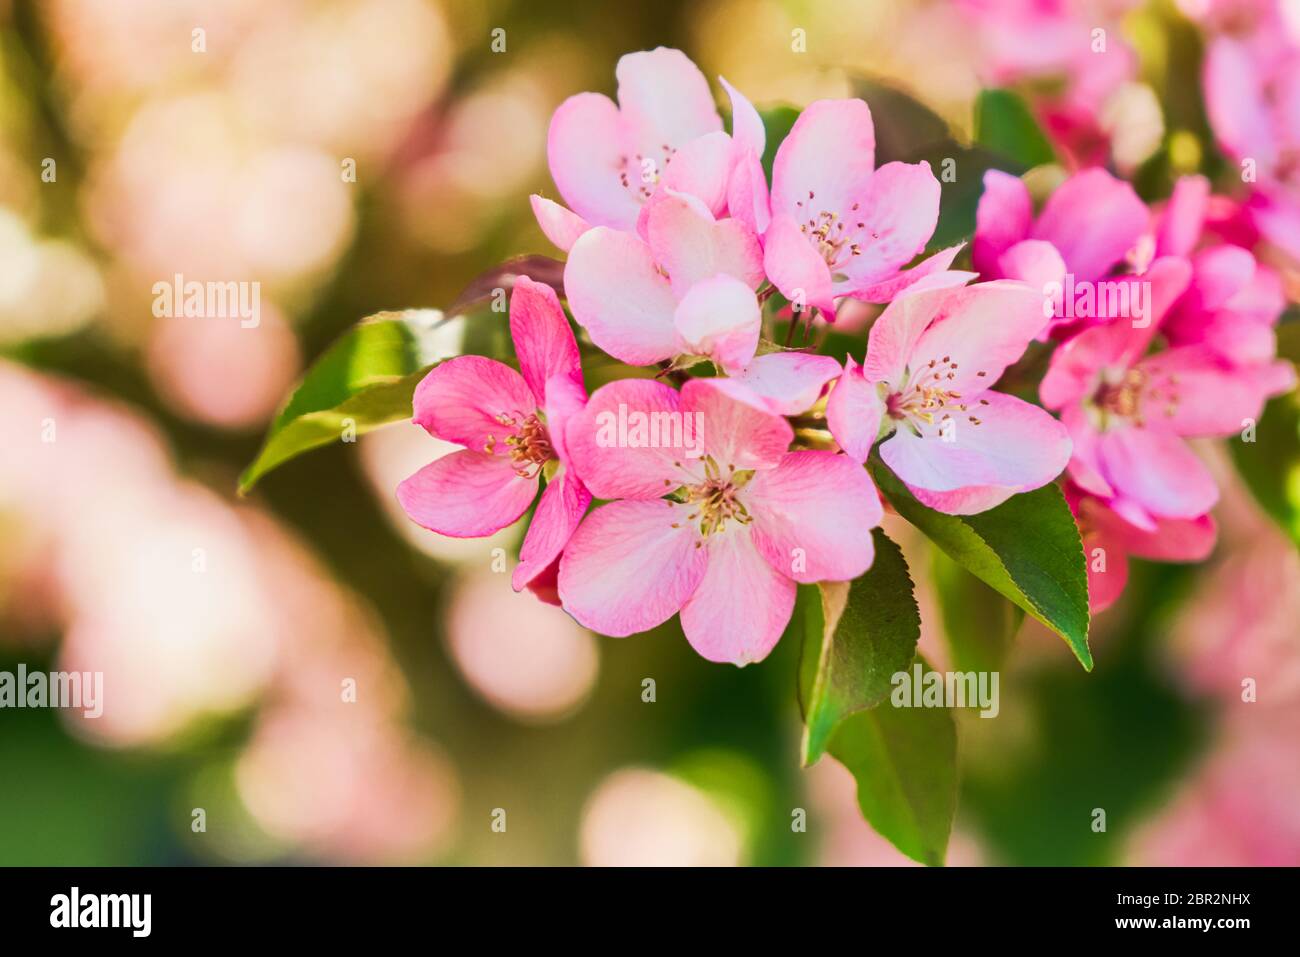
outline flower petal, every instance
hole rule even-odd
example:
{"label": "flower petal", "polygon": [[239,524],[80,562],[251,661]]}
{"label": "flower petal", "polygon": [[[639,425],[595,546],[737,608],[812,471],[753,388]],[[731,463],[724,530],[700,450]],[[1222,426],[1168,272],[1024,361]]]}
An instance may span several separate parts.
{"label": "flower petal", "polygon": [[1032,221],[1033,209],[1028,189],[1019,177],[997,170],[988,170],[983,177],[983,191],[978,203],[976,215],[976,228],[972,246],[972,259],[975,269],[987,278],[1001,278],[998,261],[1005,251],[1028,236]]}
{"label": "flower petal", "polygon": [[1087,567],[1089,610],[1093,615],[1110,607],[1122,594],[1128,579],[1129,565],[1126,553],[1117,543],[1097,532],[1084,532],[1081,537]]}
{"label": "flower petal", "polygon": [[548,437],[557,457],[562,464],[569,465],[566,437],[568,421],[581,411],[588,399],[584,384],[565,373],[551,377],[545,385],[546,395],[545,412]]}
{"label": "flower petal", "polygon": [[564,433],[567,452],[579,477],[595,496],[602,499],[658,499],[689,480],[703,451],[699,417],[682,414],[679,394],[664,383],[648,379],[626,379],[607,384],[594,393],[584,408],[570,419]]}
{"label": "flower petal", "polygon": [[[623,146],[618,138],[621,125],[619,110],[609,98],[596,93],[580,93],[565,100],[553,115],[548,132],[547,151],[551,174],[558,190],[570,208],[587,223],[627,230],[634,228],[640,207],[631,189],[623,185],[619,178],[626,164]],[[639,175],[640,170],[632,170],[631,175]]]}
{"label": "flower petal", "polygon": [[1210,183],[1203,175],[1181,176],[1175,184],[1172,194],[1158,220],[1155,238],[1155,255],[1187,256],[1192,252],[1200,238],[1208,210]]}
{"label": "flower petal", "polygon": [[768,278],[786,298],[801,309],[818,308],[830,315],[835,314],[834,296],[830,270],[825,260],[818,254],[793,218],[782,215],[775,215],[765,235],[763,266]]}
{"label": "flower petal", "polygon": [[1100,458],[1097,448],[1100,440],[1100,435],[1091,421],[1088,413],[1080,403],[1065,405],[1060,414],[1061,421],[1069,433],[1073,446],[1068,471],[1071,480],[1087,493],[1110,500],[1116,493],[1103,474]]}
{"label": "flower petal", "polygon": [[916,343],[925,330],[941,312],[953,291],[975,277],[974,273],[958,271],[945,271],[930,275],[918,281],[891,302],[873,324],[869,333],[867,354],[862,369],[868,381],[900,384]]}
{"label": "flower petal", "polygon": [[787,453],[776,468],[757,472],[740,497],[753,518],[752,526],[755,545],[775,570],[800,582],[855,579],[869,568],[875,554],[871,530],[879,524],[884,513],[878,494],[862,465],[845,456],[822,450],[805,450]]}
{"label": "flower petal", "polygon": [[[972,399],[997,381],[1005,369],[1023,355],[1028,345],[1048,322],[1044,314],[1042,293],[1021,282],[999,280],[950,290],[930,324],[915,343],[909,362],[914,376],[941,376],[948,390]],[[933,361],[933,371],[926,372]]]}
{"label": "flower petal", "polygon": [[766,131],[761,117],[750,101],[724,78],[718,78],[727,93],[731,104],[732,122],[732,139],[738,149],[752,153],[761,158],[765,150],[766,140]]}
{"label": "flower petal", "polygon": [[1046,240],[1055,246],[1076,281],[1094,281],[1101,278],[1136,245],[1149,224],[1149,212],[1130,186],[1099,167],[1074,174],[1052,193],[1031,230],[1031,238]]}
{"label": "flower petal", "polygon": [[729,214],[742,222],[759,235],[765,232],[771,222],[768,187],[761,160],[765,150],[766,132],[762,119],[748,99],[724,79],[719,79],[729,96],[731,105],[733,154],[727,189],[727,203]]}
{"label": "flower petal", "polygon": [[726,208],[727,188],[732,165],[733,147],[729,137],[723,132],[713,132],[689,141],[675,151],[667,162],[660,181],[660,187],[695,196],[714,215],[720,215]]}
{"label": "flower petal", "polygon": [[1141,361],[1136,368],[1145,375],[1145,383],[1140,401],[1143,415],[1159,421],[1159,427],[1187,437],[1223,437],[1242,431],[1248,424],[1246,420],[1258,420],[1267,397],[1259,387],[1251,368],[1233,368],[1204,347],[1186,346],[1166,350]]}
{"label": "flower petal", "polygon": [[729,381],[743,385],[753,394],[764,400],[771,411],[781,415],[796,415],[810,409],[820,396],[824,386],[842,372],[840,365],[832,357],[796,352],[774,352],[755,357],[744,370]]}
{"label": "flower petal", "polygon": [[848,257],[840,269],[850,278],[844,287],[853,288],[879,281],[895,273],[923,251],[937,225],[940,200],[940,185],[927,162],[913,164],[892,161],[876,170],[856,212],[844,211],[846,219],[845,233],[858,243],[860,254]]}
{"label": "flower petal", "polygon": [[397,490],[398,501],[411,519],[428,530],[456,538],[471,538],[488,536],[513,523],[524,513],[537,493],[538,479],[519,476],[506,458],[470,450],[458,450],[433,461],[399,484]]}
{"label": "flower petal", "polygon": [[676,353],[677,338],[672,319],[676,304],[669,282],[658,270],[646,244],[631,234],[597,226],[575,241],[565,268],[564,284],[569,305],[576,321],[587,330],[596,345],[612,356],[633,365],[649,365],[671,357]]}
{"label": "flower petal", "polygon": [[816,217],[823,209],[844,217],[849,214],[851,205],[867,192],[874,173],[875,136],[871,110],[861,99],[816,100],[803,110],[779,148],[774,159],[771,198],[773,216],[788,216],[799,222]]}
{"label": "flower petal", "polygon": [[790,620],[796,595],[796,582],[774,570],[755,547],[749,527],[730,522],[728,527],[706,538],[707,568],[697,588],[681,609],[681,623],[685,636],[695,651],[707,660],[741,666],[763,660],[777,643]]}
{"label": "flower petal", "polygon": [[591,494],[573,472],[561,468],[546,486],[538,503],[521,547],[519,559],[512,576],[513,589],[518,592],[541,575],[554,563],[578,526],[592,500]]}
{"label": "flower petal", "polygon": [[849,356],[844,370],[828,400],[826,410],[828,426],[837,443],[852,460],[864,464],[879,434],[881,421],[885,408],[875,384],[867,382],[855,361]]}
{"label": "flower petal", "polygon": [[950,514],[973,514],[991,508],[1017,493],[1041,487],[1059,476],[1070,460],[1072,442],[1064,426],[1044,410],[1011,396],[989,391],[969,407],[969,413],[953,413],[950,426],[944,427],[944,416],[931,425],[920,425],[920,436],[902,427],[879,447],[882,458],[924,504]]}
{"label": "flower petal", "polygon": [[548,285],[536,282],[526,276],[519,276],[514,285],[509,302],[509,324],[522,375],[532,393],[544,403],[547,381],[556,375],[564,375],[581,384],[582,378],[580,356],[577,343],[554,290]]}
{"label": "flower petal", "polygon": [[646,216],[646,238],[654,261],[668,273],[674,295],[681,300],[697,282],[722,274],[734,277],[752,290],[763,280],[762,252],[755,234],[740,221],[733,219],[716,221],[699,200],[687,195],[662,190],[648,206]]}
{"label": "flower petal", "polygon": [[705,454],[713,458],[724,474],[733,466],[736,470],[773,468],[781,461],[794,437],[789,423],[782,417],[771,412],[762,400],[719,384],[719,379],[692,379],[683,386],[681,393],[681,410],[692,415],[697,423]]}
{"label": "flower petal", "polygon": [[686,352],[709,357],[729,374],[742,370],[754,357],[759,341],[762,323],[761,310],[752,288],[745,283],[728,275],[720,274],[696,283],[679,303],[675,315],[674,322]]}
{"label": "flower petal", "polygon": [[965,247],[963,242],[938,252],[909,269],[885,277],[854,289],[850,294],[853,298],[872,303],[888,303],[907,289],[926,277],[948,271],[957,254]]}
{"label": "flower petal", "polygon": [[1254,159],[1263,171],[1270,170],[1277,161],[1280,145],[1274,132],[1265,91],[1266,81],[1259,60],[1244,43],[1231,37],[1221,36],[1211,42],[1206,53],[1203,73],[1206,109],[1217,140],[1227,154],[1236,161],[1248,157]]}
{"label": "flower petal", "polygon": [[1211,474],[1183,440],[1171,432],[1153,428],[1124,427],[1108,431],[1100,436],[1096,450],[1104,473],[1118,493],[1133,500],[1155,516],[1170,518],[1195,518],[1208,512],[1218,500],[1218,489]]}
{"label": "flower petal", "polygon": [[727,204],[728,214],[758,235],[764,234],[769,227],[771,219],[767,181],[759,157],[751,153],[746,153],[734,158],[727,185]]}
{"label": "flower petal", "polygon": [[1023,281],[1042,294],[1046,294],[1053,284],[1062,284],[1066,270],[1064,261],[1054,245],[1042,240],[1024,240],[1010,247],[998,260],[998,270],[1003,277]]}
{"label": "flower petal", "polygon": [[723,129],[707,80],[697,66],[681,50],[661,47],[652,50],[629,53],[619,59],[616,69],[619,105],[625,129],[637,151],[645,156],[658,155],[664,145],[677,149],[700,136]]}
{"label": "flower petal", "polygon": [[543,233],[549,241],[564,252],[568,252],[578,237],[591,228],[591,224],[565,207],[534,193],[530,198],[530,203],[537,222]]}
{"label": "flower petal", "polygon": [[539,403],[520,374],[502,362],[479,356],[461,356],[447,360],[432,370],[418,385],[413,396],[413,421],[438,438],[459,444],[476,451],[485,451],[491,446],[498,455],[504,451],[504,440],[515,433],[515,425],[502,423],[501,419],[518,420],[536,411]]}
{"label": "flower petal", "polygon": [[685,521],[687,507],[664,500],[648,501],[617,501],[596,509],[583,521],[566,546],[560,562],[558,588],[563,606],[579,623],[603,635],[621,637],[648,630],[671,618],[693,594],[705,574],[707,559],[696,524]]}

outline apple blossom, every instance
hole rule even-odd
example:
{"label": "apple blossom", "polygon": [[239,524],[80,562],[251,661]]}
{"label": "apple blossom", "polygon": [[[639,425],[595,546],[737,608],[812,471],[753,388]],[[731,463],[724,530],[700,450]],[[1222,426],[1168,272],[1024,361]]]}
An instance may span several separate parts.
{"label": "apple blossom", "polygon": [[1154,284],[1155,319],[1142,327],[1121,319],[1086,329],[1058,347],[1038,391],[1045,407],[1058,410],[1075,444],[1068,473],[1083,490],[1109,500],[1110,507],[1136,527],[1153,532],[1159,519],[1195,519],[1216,503],[1219,493],[1211,475],[1185,442],[1184,438],[1225,436],[1238,432],[1259,415],[1266,398],[1293,387],[1294,373],[1288,362],[1267,362],[1235,367],[1204,346],[1178,346],[1148,355],[1148,349],[1170,304],[1186,289],[1191,277],[1191,265],[1178,257],[1156,259],[1142,280]]}
{"label": "apple blossom", "polygon": [[[874,558],[871,530],[883,516],[880,501],[864,468],[846,456],[819,450],[788,451],[794,436],[789,423],[761,402],[721,386],[714,379],[692,379],[678,392],[661,382],[637,379],[602,386],[568,425],[565,439],[576,467],[596,497],[615,500],[591,512],[570,540],[560,561],[558,585],[562,606],[581,623],[605,635],[625,636],[653,628],[680,612],[683,631],[694,649],[708,660],[741,664],[764,659],[791,619],[797,581],[850,580],[865,572]],[[661,426],[658,436],[613,444],[602,437],[601,422],[621,408]],[[667,425],[686,416],[699,422],[700,449],[689,449]]]}
{"label": "apple blossom", "polygon": [[873,302],[885,302],[907,284],[950,265],[959,247],[942,251],[908,273],[901,269],[925,248],[937,224],[941,188],[926,162],[911,164],[892,162],[875,169],[875,133],[870,109],[862,99],[820,100],[806,107],[775,154],[771,192],[771,223],[764,235],[764,267],[770,281],[790,300],[802,307],[815,307],[833,319],[836,297],[851,295]]}
{"label": "apple blossom", "polygon": [[979,201],[972,250],[973,266],[985,278],[1023,279],[1040,291],[1070,275],[1075,283],[1095,283],[1108,275],[1137,245],[1149,227],[1149,213],[1130,185],[1095,167],[1073,175],[1053,192],[1039,214],[1035,217],[1028,188],[1017,176],[991,169],[984,175],[984,191]]}
{"label": "apple blossom", "polygon": [[827,420],[835,440],[853,459],[863,462],[881,435],[880,456],[924,505],[953,514],[972,514],[994,507],[1018,492],[1033,490],[1058,477],[1070,458],[1070,440],[1064,428],[1043,410],[1020,399],[990,389],[1045,325],[1040,294],[1024,283],[1004,280],[967,286],[973,273],[945,272],[920,282],[888,306],[870,331],[866,359],[860,368],[851,358],[827,402]]}
{"label": "apple blossom", "polygon": [[521,276],[514,286],[510,303],[510,327],[521,371],[481,356],[458,356],[439,365],[420,382],[413,397],[414,421],[435,437],[465,446],[427,465],[398,485],[397,498],[411,519],[431,531],[458,538],[486,537],[517,520],[535,499],[543,472],[548,480],[523,543],[512,581],[517,591],[537,579],[541,583],[591,501],[591,494],[570,467],[563,439],[565,423],[586,400],[577,343],[552,288]]}
{"label": "apple blossom", "polygon": [[716,216],[726,209],[728,183],[734,157],[732,139],[725,133],[705,76],[681,51],[662,47],[624,55],[616,67],[618,105],[602,94],[582,93],[569,97],[554,113],[548,133],[547,152],[552,178],[570,210],[542,197],[532,197],[533,209],[546,236],[566,252],[580,234],[593,225],[630,231],[636,228],[643,205],[656,195],[661,186],[694,195]]}
{"label": "apple blossom", "polygon": [[754,292],[762,280],[761,250],[755,233],[737,219],[717,220],[697,198],[665,189],[646,208],[645,237],[601,226],[589,230],[574,243],[564,273],[564,286],[575,320],[586,329],[596,345],[616,358],[633,365],[653,364],[682,354],[707,355],[728,371],[743,369],[757,349],[761,324],[760,307]]}

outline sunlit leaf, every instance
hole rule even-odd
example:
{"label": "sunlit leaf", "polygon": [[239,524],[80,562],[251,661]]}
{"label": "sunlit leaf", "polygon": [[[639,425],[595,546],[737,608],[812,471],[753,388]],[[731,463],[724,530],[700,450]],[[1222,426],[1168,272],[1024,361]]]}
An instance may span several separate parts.
{"label": "sunlit leaf", "polygon": [[307,371],[270,428],[259,453],[240,478],[239,491],[246,494],[266,473],[304,452],[351,435],[358,435],[411,416],[411,397],[418,382],[435,363],[458,353],[465,319],[447,320],[434,309],[380,313],[358,324],[336,341]]}

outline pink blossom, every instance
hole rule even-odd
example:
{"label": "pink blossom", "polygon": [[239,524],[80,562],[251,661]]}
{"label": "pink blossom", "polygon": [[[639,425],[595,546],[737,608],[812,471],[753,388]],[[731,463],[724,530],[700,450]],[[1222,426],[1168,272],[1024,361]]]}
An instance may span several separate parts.
{"label": "pink blossom", "polygon": [[[591,513],[578,528],[560,560],[558,588],[564,608],[582,624],[604,635],[624,636],[654,628],[679,612],[687,640],[706,659],[740,665],[765,658],[791,618],[797,582],[855,579],[870,566],[873,556],[871,529],[879,523],[883,509],[865,469],[847,457],[827,451],[788,451],[794,435],[789,424],[759,401],[729,392],[712,379],[693,379],[679,392],[653,380],[624,380],[602,387],[568,426],[566,442],[580,473],[596,497],[615,500]],[[609,429],[619,415],[652,426],[652,432],[614,436]]]}
{"label": "pink blossom", "polygon": [[859,99],[814,101],[801,113],[774,159],[771,194],[771,223],[764,236],[764,267],[770,281],[793,303],[819,309],[833,319],[836,297],[851,295],[874,302],[886,302],[906,285],[928,273],[948,268],[958,248],[945,250],[906,274],[900,270],[925,248],[938,221],[940,186],[926,162],[911,164],[891,162],[876,170],[874,125],[869,107]]}
{"label": "pink blossom", "polygon": [[1265,363],[1273,358],[1277,349],[1274,328],[1287,303],[1281,277],[1241,246],[1203,241],[1211,200],[1209,182],[1199,175],[1180,178],[1168,203],[1155,219],[1153,245],[1155,255],[1187,256],[1193,269],[1187,292],[1178,299],[1163,323],[1162,333],[1172,345],[1204,345],[1226,361],[1235,364]]}
{"label": "pink blossom", "polygon": [[1123,38],[1118,21],[1135,0],[957,0],[957,6],[970,26],[983,81],[989,86],[1032,85],[1039,89],[1051,86],[1053,92],[1034,95],[1032,104],[1042,124],[1071,167],[1084,167],[1106,163],[1112,134],[1105,114],[1137,72],[1137,56]]}
{"label": "pink blossom", "polygon": [[1219,146],[1240,168],[1241,178],[1252,187],[1245,205],[1246,214],[1263,236],[1294,260],[1300,259],[1300,140],[1300,50],[1292,44],[1278,44],[1279,30],[1265,30],[1245,36],[1220,35],[1209,44],[1204,67],[1206,109]]}
{"label": "pink blossom", "polygon": [[1107,276],[1135,248],[1149,227],[1149,213],[1130,185],[1098,167],[1074,174],[1054,191],[1036,217],[1027,187],[1017,176],[991,169],[984,176],[984,190],[977,208],[977,221],[972,250],[973,264],[983,277],[1021,279],[1040,290],[1071,275],[1075,283],[1093,283]]}
{"label": "pink blossom", "polygon": [[593,225],[628,231],[636,229],[644,205],[664,187],[694,196],[715,216],[726,211],[729,176],[736,156],[731,138],[725,133],[705,76],[681,51],[662,47],[621,56],[616,68],[618,104],[600,93],[580,93],[565,100],[553,115],[548,135],[548,160],[553,179],[569,210],[541,197],[533,197],[533,209],[546,236],[566,252],[580,234]]}
{"label": "pink blossom", "polygon": [[1128,556],[1167,562],[1192,562],[1204,560],[1213,549],[1217,534],[1215,521],[1209,514],[1190,519],[1157,519],[1150,530],[1137,527],[1112,510],[1104,500],[1087,494],[1071,482],[1065,484],[1065,494],[1080,530],[1088,573],[1090,611],[1096,613],[1108,608],[1121,594],[1128,579]]}
{"label": "pink blossom", "polygon": [[1017,493],[1040,487],[1058,476],[1070,458],[1070,441],[1063,427],[1040,408],[989,388],[1020,356],[1045,323],[1039,293],[1023,283],[1004,280],[966,286],[973,273],[947,272],[923,281],[890,304],[871,329],[865,361],[860,368],[850,359],[827,404],[828,426],[841,447],[855,460],[864,461],[879,436],[887,436],[878,449],[883,460],[925,505],[951,514],[970,514],[990,509]]}
{"label": "pink blossom", "polygon": [[413,397],[414,421],[436,437],[465,447],[436,460],[402,482],[396,491],[400,504],[414,521],[433,532],[460,538],[486,537],[517,520],[535,499],[543,470],[549,478],[523,543],[512,581],[517,591],[540,577],[556,559],[590,503],[591,494],[570,468],[563,439],[565,423],[586,400],[577,344],[552,288],[520,276],[514,287],[510,304],[510,326],[521,371],[481,356],[461,356],[442,363],[421,381]]}
{"label": "pink blossom", "polygon": [[762,119],[749,100],[724,79],[719,79],[730,97],[732,118],[732,154],[727,186],[727,205],[729,215],[740,220],[760,236],[767,231],[771,219],[769,190],[761,161],[766,147],[766,132]]}
{"label": "pink blossom", "polygon": [[1142,280],[1151,283],[1154,319],[1141,326],[1123,319],[1086,329],[1057,348],[1039,390],[1044,406],[1058,411],[1075,444],[1068,474],[1086,492],[1109,500],[1110,507],[1131,524],[1146,531],[1156,531],[1158,519],[1196,519],[1216,503],[1219,492],[1211,475],[1183,438],[1229,436],[1258,416],[1267,397],[1289,389],[1295,376],[1288,362],[1267,362],[1235,367],[1204,346],[1178,346],[1147,356],[1148,349],[1170,304],[1187,288],[1192,269],[1185,260],[1167,256],[1154,262]]}
{"label": "pink blossom", "polygon": [[754,290],[762,281],[761,251],[756,235],[738,219],[716,220],[702,202],[687,194],[664,190],[646,208],[644,237],[603,226],[590,229],[573,244],[564,274],[565,291],[575,320],[587,330],[596,345],[614,357],[634,365],[652,364],[683,354],[706,355],[729,372],[742,370],[757,351],[762,314]]}

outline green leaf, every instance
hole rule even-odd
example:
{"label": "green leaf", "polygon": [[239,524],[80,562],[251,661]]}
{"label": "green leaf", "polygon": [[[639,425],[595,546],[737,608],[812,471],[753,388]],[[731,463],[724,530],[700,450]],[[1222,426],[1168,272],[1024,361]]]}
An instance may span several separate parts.
{"label": "green leaf", "polygon": [[1023,99],[1013,91],[1002,89],[987,89],[980,92],[975,104],[974,119],[974,134],[975,142],[991,151],[1013,160],[1027,169],[1057,161],[1052,145]]}
{"label": "green leaf", "polygon": [[932,575],[953,669],[957,671],[994,671],[1000,668],[1024,619],[1024,610],[1009,601],[963,568],[936,547],[932,552]]}
{"label": "green leaf", "polygon": [[913,658],[920,631],[920,618],[907,566],[899,547],[879,529],[874,530],[875,558],[869,571],[851,583],[831,582],[800,588],[818,593],[802,607],[804,629],[800,669],[805,725],[801,749],[804,766],[814,763],[825,751],[837,726],[850,714],[873,707],[889,694],[893,674],[906,670]]}
{"label": "green leaf", "polygon": [[347,431],[358,435],[411,416],[411,398],[416,385],[434,364],[457,353],[463,330],[464,319],[446,320],[434,309],[381,313],[366,319],[343,335],[311,366],[276,417],[256,458],[240,477],[239,492],[245,495],[266,473],[306,451],[340,439]]}
{"label": "green leaf", "polygon": [[1086,671],[1093,667],[1087,641],[1089,618],[1086,565],[1079,532],[1061,491],[1054,484],[1016,495],[998,507],[975,515],[957,516],[937,512],[919,503],[897,477],[874,455],[870,467],[878,486],[899,514],[917,527],[956,562],[1065,639]]}
{"label": "green leaf", "polygon": [[[894,707],[892,701],[870,710],[856,713],[842,723],[831,742],[830,753],[852,773],[856,781],[858,807],[871,826],[908,857],[930,866],[943,864],[957,802],[958,786],[956,728],[951,710],[945,707]],[[931,671],[919,656],[915,660],[925,672]]]}

